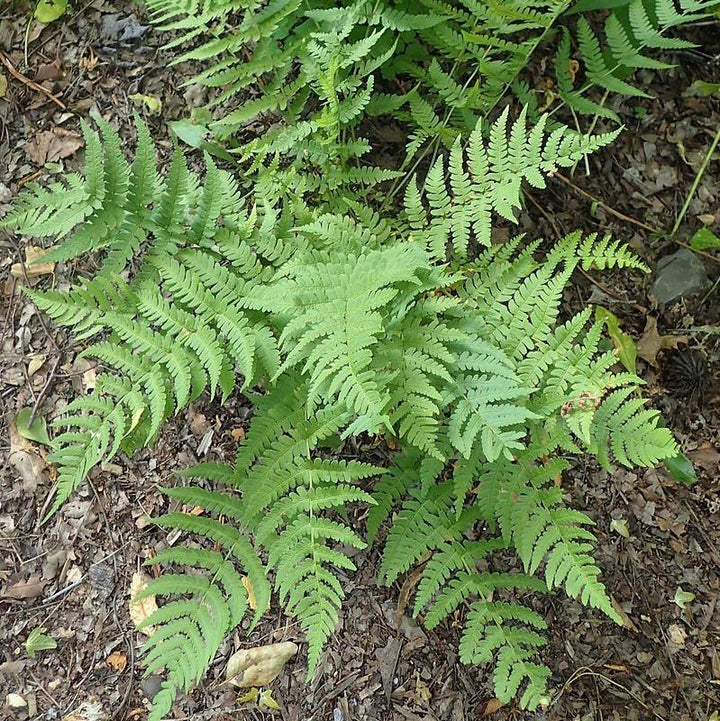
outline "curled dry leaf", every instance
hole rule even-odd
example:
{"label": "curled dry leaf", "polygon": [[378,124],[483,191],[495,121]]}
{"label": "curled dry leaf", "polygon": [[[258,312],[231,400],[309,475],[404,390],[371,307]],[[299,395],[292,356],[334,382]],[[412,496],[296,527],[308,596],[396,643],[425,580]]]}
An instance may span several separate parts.
{"label": "curled dry leaf", "polygon": [[[137,627],[147,619],[152,613],[158,609],[155,596],[151,596],[135,601],[135,597],[147,588],[149,580],[146,574],[139,572],[135,572],[132,577],[129,592],[130,599],[129,606],[129,614],[133,624]],[[149,637],[155,632],[155,626],[148,626],[140,629],[142,633]]]}
{"label": "curled dry leaf", "polygon": [[45,249],[30,245],[25,247],[25,258],[24,269],[22,264],[18,262],[12,265],[11,270],[12,277],[23,279],[26,275],[31,278],[54,273],[55,266],[55,262],[40,262],[40,259],[51,249]]}
{"label": "curled dry leaf", "polygon": [[121,673],[124,671],[127,665],[127,656],[125,653],[118,651],[114,651],[106,658],[105,662],[108,666]]}
{"label": "curled dry leaf", "polygon": [[287,661],[297,653],[298,646],[290,641],[270,645],[241,650],[232,655],[228,661],[225,674],[226,680],[236,686],[243,688],[267,686],[279,675]]}

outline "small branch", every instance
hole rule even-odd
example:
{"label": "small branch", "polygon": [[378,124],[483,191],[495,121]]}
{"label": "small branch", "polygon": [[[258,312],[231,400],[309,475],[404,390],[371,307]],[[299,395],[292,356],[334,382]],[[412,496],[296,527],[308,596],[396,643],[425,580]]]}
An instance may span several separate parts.
{"label": "small branch", "polygon": [[43,86],[31,80],[15,69],[9,59],[0,50],[0,62],[7,68],[11,75],[19,81],[32,89],[45,95],[63,110],[67,110],[67,106],[59,99]]}
{"label": "small branch", "polygon": [[665,232],[662,229],[651,226],[643,222],[619,212],[607,204],[576,185],[570,180],[561,174],[556,172],[553,176],[566,184],[579,194],[602,207],[608,212],[619,219],[635,225],[655,234],[661,235]]}

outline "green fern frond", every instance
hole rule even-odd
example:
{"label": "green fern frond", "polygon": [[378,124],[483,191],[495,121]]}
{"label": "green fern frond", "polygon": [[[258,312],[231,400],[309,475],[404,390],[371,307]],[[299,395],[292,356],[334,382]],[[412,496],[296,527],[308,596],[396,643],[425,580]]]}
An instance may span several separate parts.
{"label": "green fern frond", "polygon": [[[632,97],[649,97],[647,93],[628,81],[634,71],[640,68],[661,70],[673,67],[672,65],[652,58],[642,52],[646,49],[679,50],[695,47],[692,42],[667,36],[668,31],[685,24],[696,22],[706,16],[715,4],[710,0],[680,4],[679,9],[673,0],[631,0],[619,4],[605,5],[611,11],[604,22],[604,42],[595,33],[584,15],[579,15],[577,29],[578,46],[585,68],[586,84],[578,90],[573,90],[569,69],[570,40],[565,28],[565,36],[559,45],[556,63],[558,82],[561,97],[575,111],[587,114],[597,114],[617,120],[617,115],[583,95],[594,85],[611,92]],[[572,11],[599,9],[601,4],[578,3]]]}
{"label": "green fern frond", "polygon": [[613,141],[618,131],[594,136],[582,135],[561,126],[548,133],[546,126],[548,118],[543,115],[531,129],[526,128],[526,108],[507,132],[508,108],[490,128],[490,142],[483,140],[483,126],[480,122],[470,136],[465,162],[459,143],[454,146],[450,158],[450,180],[448,188],[444,179],[444,162],[439,158],[428,173],[424,190],[430,209],[424,212],[416,190],[410,186],[406,195],[406,213],[414,234],[434,258],[444,259],[447,244],[451,243],[457,258],[465,258],[471,238],[484,247],[490,245],[491,217],[494,212],[511,221],[515,221],[515,211],[521,207],[521,184],[524,179],[534,187],[545,188],[545,175],[550,175],[560,167],[570,166],[586,155]]}
{"label": "green fern frond", "polygon": [[[521,708],[533,710],[540,706],[547,706],[550,701],[547,691],[547,683],[551,675],[550,669],[531,660],[546,641],[537,631],[546,629],[546,623],[535,611],[516,604],[481,600],[472,602],[460,644],[461,662],[477,664],[490,662],[497,653],[493,678],[495,692],[500,700],[505,703],[511,700],[525,683],[520,700]],[[507,622],[517,622],[513,626]]]}
{"label": "green fern frond", "polygon": [[165,573],[151,582],[132,601],[138,601],[152,595],[170,598],[142,622],[141,628],[155,627],[143,649],[146,676],[165,668],[168,673],[160,692],[154,699],[149,718],[158,720],[166,716],[179,690],[187,691],[202,678],[226,635],[238,625],[245,615],[248,606],[246,589],[234,563],[229,558],[243,565],[248,571],[258,604],[253,625],[269,603],[270,589],[259,559],[247,539],[236,530],[229,528],[214,520],[181,513],[171,513],[154,520],[157,524],[164,527],[184,530],[217,541],[223,548],[225,553],[192,547],[166,549],[147,561],[146,565],[168,564],[202,570],[203,574]]}

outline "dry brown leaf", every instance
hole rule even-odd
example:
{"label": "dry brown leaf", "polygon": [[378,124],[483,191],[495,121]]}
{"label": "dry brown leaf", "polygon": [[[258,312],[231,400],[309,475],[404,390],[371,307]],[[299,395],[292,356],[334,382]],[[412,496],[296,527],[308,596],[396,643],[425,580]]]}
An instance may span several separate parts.
{"label": "dry brown leaf", "polygon": [[127,663],[127,655],[119,651],[114,651],[106,658],[105,663],[112,668],[121,673],[125,670]]}
{"label": "dry brown leaf", "polygon": [[42,594],[44,589],[45,581],[41,580],[40,574],[33,574],[25,580],[20,581],[8,586],[6,593],[8,597],[19,600],[26,600],[36,598]]}
{"label": "dry brown leaf", "polygon": [[14,420],[10,425],[9,429],[10,451],[8,457],[9,464],[14,467],[24,482],[23,487],[32,493],[39,483],[44,480],[43,473],[47,468],[47,464],[37,445],[19,434]]}
{"label": "dry brown leaf", "polygon": [[37,72],[35,76],[35,81],[39,83],[47,81],[59,80],[63,78],[62,62],[60,58],[58,57],[50,63],[40,64]]}
{"label": "dry brown leaf", "polygon": [[[136,628],[149,617],[152,613],[158,609],[155,596],[151,596],[135,601],[133,599],[146,588],[150,580],[147,575],[141,572],[135,572],[132,577],[129,592],[130,599],[129,606],[129,614],[132,621]],[[155,626],[147,626],[139,630],[150,638],[155,630]]]}
{"label": "dry brown leaf", "polygon": [[60,127],[56,127],[50,130],[38,132],[26,145],[26,152],[34,163],[41,166],[48,162],[56,162],[61,159],[72,156],[75,152],[83,146],[83,140],[80,135]]}
{"label": "dry brown leaf", "polygon": [[668,628],[669,645],[671,646],[670,650],[676,650],[684,646],[687,638],[687,633],[684,628],[684,627],[678,624],[671,624]]}
{"label": "dry brown leaf", "polygon": [[297,653],[298,646],[290,641],[270,645],[241,650],[232,655],[228,661],[225,674],[226,680],[236,686],[243,688],[267,686],[279,675],[287,661]]}
{"label": "dry brown leaf", "polygon": [[657,367],[657,355],[660,350],[666,349],[675,348],[682,343],[684,344],[688,343],[688,336],[672,336],[670,335],[662,336],[658,333],[657,326],[657,318],[648,315],[643,334],[637,344],[637,354],[653,366]]}
{"label": "dry brown leaf", "polygon": [[482,714],[483,718],[489,716],[497,712],[504,705],[498,698],[494,698],[488,701]]}
{"label": "dry brown leaf", "polygon": [[25,258],[24,269],[22,263],[16,263],[11,266],[11,275],[16,278],[24,279],[26,277],[31,278],[54,273],[55,263],[51,262],[39,262],[40,258],[47,253],[49,249],[45,249],[29,245],[25,249]]}

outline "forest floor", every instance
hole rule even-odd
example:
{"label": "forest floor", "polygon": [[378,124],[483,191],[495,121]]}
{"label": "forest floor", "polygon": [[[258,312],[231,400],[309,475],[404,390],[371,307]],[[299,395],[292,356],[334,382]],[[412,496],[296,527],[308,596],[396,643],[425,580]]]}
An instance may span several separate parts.
{"label": "forest floor", "polygon": [[[573,504],[595,519],[602,579],[628,617],[624,628],[556,593],[546,598],[544,611],[551,628],[546,659],[552,670],[553,704],[544,712],[524,713],[511,706],[494,711],[492,683],[483,669],[462,667],[456,653],[457,629],[448,624],[428,634],[405,615],[401,585],[379,590],[375,581],[380,558],[374,548],[353,557],[359,571],[346,581],[347,603],[314,683],[306,686],[302,651],[272,686],[281,718],[293,721],[459,721],[482,718],[564,721],[707,721],[720,713],[720,413],[718,375],[720,356],[720,290],[713,287],[659,308],[651,294],[654,272],[578,274],[566,298],[568,313],[592,301],[612,310],[641,349],[638,367],[654,405],[661,410],[697,470],[699,481],[690,487],[676,481],[664,470],[607,472],[578,460],[564,482]],[[173,471],[199,460],[231,460],[250,411],[245,405],[201,400],[167,426],[157,447],[117,461],[98,473],[45,526],[38,523],[52,485],[52,470],[38,445],[26,445],[9,429],[17,410],[37,403],[40,416],[52,419],[70,398],[93,387],[95,368],[78,356],[83,347],[45,321],[20,292],[26,238],[0,239],[0,719],[142,720],[160,679],[143,679],[137,653],[141,640],[128,617],[129,582],[136,569],[166,538],[145,519],[164,505],[156,486],[171,483]],[[81,166],[83,152],[78,120],[96,110],[131,138],[131,110],[161,101],[161,112],[146,115],[155,140],[170,149],[166,120],[182,117],[204,100],[201,88],[182,88],[183,67],[169,69],[161,40],[130,2],[92,0],[49,26],[28,25],[29,11],[0,7],[0,216],[23,184]],[[660,258],[678,251],[701,226],[720,227],[720,153],[709,165],[676,236],[668,235],[720,123],[720,94],[706,99],[686,93],[695,80],[720,82],[720,35],[717,24],[691,31],[701,49],[675,54],[676,69],[640,78],[653,99],[617,102],[626,129],[616,144],[589,159],[590,175],[582,165],[550,180],[548,189],[529,194],[519,225],[529,236],[553,239],[576,227],[624,238],[655,269]],[[251,637],[236,635],[225,644],[206,682],[176,704],[176,718],[212,721],[261,718],[268,713],[239,702],[237,694],[219,682],[227,656],[237,647],[302,638],[293,622],[274,607]],[[707,360],[708,391],[692,397],[674,397],[663,373],[675,346],[700,352]],[[37,288],[65,288],[89,267],[61,265],[28,281]],[[57,639],[57,648],[28,659],[23,642],[36,626]],[[712,284],[719,279],[720,252],[709,251],[699,257]],[[17,694],[26,706],[3,705],[8,694]],[[535,83],[545,82],[538,67]]]}

